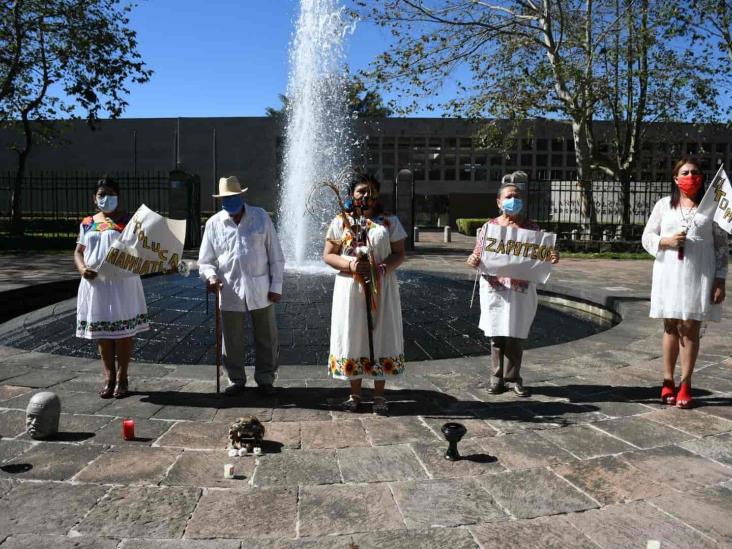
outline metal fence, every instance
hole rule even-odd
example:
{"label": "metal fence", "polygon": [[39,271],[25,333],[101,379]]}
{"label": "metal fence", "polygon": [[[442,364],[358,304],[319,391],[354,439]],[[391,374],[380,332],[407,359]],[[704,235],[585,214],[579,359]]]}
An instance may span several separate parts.
{"label": "metal fence", "polygon": [[[527,186],[526,197],[528,215],[546,228],[550,228],[561,235],[604,240],[638,235],[642,230],[656,202],[661,198],[669,195],[672,183],[668,181],[658,182],[630,182],[624,193],[622,183],[615,181],[593,181],[584,191],[576,181],[530,181]],[[583,199],[593,209],[595,223],[589,224],[587,217],[583,215]]]}
{"label": "metal fence", "polygon": [[[43,172],[41,173],[30,173],[24,178],[21,197],[21,206],[25,234],[44,236],[71,236],[77,234],[80,220],[95,212],[93,197],[100,174]],[[120,184],[122,203],[132,210],[143,204],[164,215],[168,215],[169,203],[169,172],[132,173],[112,173],[108,174]],[[11,219],[11,195],[15,177],[13,171],[0,175],[0,233],[8,233]]]}

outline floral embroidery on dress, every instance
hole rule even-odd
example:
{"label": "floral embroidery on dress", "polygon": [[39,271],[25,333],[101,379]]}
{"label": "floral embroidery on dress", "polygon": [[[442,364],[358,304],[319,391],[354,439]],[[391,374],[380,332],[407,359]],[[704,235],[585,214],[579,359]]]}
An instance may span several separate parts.
{"label": "floral embroidery on dress", "polygon": [[[527,293],[529,285],[528,281],[490,275],[482,275],[483,277],[488,283],[493,291],[501,291],[510,290],[522,293]],[[534,222],[528,219],[523,219],[518,225],[519,228],[535,231],[539,231],[540,227]],[[488,221],[488,224],[499,224],[495,218]]]}
{"label": "floral embroidery on dress", "polygon": [[329,372],[332,377],[341,379],[348,378],[370,377],[375,378],[395,377],[404,373],[405,369],[405,359],[403,354],[395,357],[380,357],[376,363],[372,364],[369,357],[362,357],[358,358],[344,357],[338,358],[333,355],[329,356]]}
{"label": "floral embroidery on dress", "polygon": [[117,232],[122,232],[131,219],[132,215],[133,214],[127,213],[116,222],[109,217],[105,217],[105,221],[95,221],[93,216],[88,216],[83,219],[81,223],[82,228],[85,233],[91,230],[91,231],[102,232],[108,230],[113,230]]}
{"label": "floral embroidery on dress", "polygon": [[86,333],[93,334],[98,332],[109,333],[133,331],[142,325],[147,324],[148,321],[146,313],[142,313],[131,319],[116,320],[114,321],[103,321],[89,322],[85,320],[77,320],[77,336],[81,337]]}

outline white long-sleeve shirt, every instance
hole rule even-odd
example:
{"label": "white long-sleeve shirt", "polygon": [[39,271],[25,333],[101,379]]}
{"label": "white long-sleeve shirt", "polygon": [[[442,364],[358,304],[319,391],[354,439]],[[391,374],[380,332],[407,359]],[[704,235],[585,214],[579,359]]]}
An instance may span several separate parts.
{"label": "white long-sleeve shirt", "polygon": [[215,274],[223,283],[221,294],[221,309],[228,311],[243,311],[261,309],[271,304],[266,295],[270,292],[281,294],[284,274],[284,256],[273,224],[267,212],[261,208],[245,204],[244,214],[238,225],[234,222],[226,211],[222,210],[210,218],[206,223],[198,258],[199,274],[204,281]]}

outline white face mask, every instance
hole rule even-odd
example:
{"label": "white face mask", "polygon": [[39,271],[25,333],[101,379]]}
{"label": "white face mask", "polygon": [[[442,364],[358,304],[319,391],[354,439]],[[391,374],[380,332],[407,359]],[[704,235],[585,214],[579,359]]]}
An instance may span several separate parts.
{"label": "white face mask", "polygon": [[97,205],[102,212],[106,213],[110,213],[116,210],[118,205],[118,197],[113,195],[104,195],[106,196],[98,197],[96,200]]}

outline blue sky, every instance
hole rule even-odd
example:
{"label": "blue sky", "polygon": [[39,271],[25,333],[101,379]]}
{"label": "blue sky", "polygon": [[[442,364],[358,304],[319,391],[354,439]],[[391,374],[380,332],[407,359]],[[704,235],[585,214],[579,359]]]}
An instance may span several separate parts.
{"label": "blue sky", "polygon": [[[130,104],[123,116],[127,118],[232,116],[263,116],[267,106],[279,107],[278,95],[286,91],[288,68],[288,49],[298,12],[298,0],[140,0],[131,17],[131,25],[138,33],[139,49],[146,63],[155,73],[148,84],[132,87],[128,100]],[[348,63],[353,71],[365,67],[385,46],[388,36],[385,31],[361,22],[348,41]]]}

